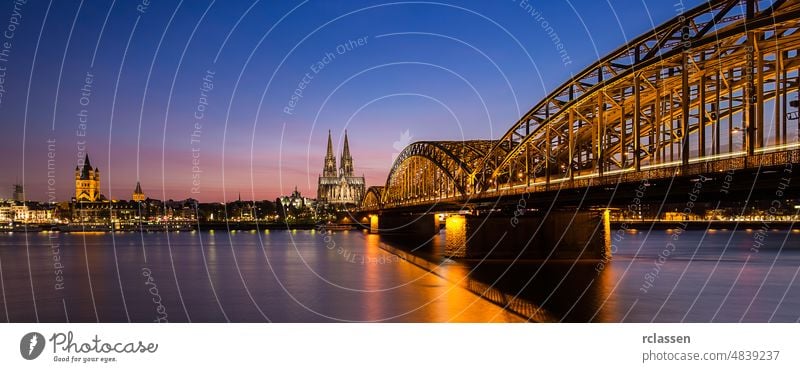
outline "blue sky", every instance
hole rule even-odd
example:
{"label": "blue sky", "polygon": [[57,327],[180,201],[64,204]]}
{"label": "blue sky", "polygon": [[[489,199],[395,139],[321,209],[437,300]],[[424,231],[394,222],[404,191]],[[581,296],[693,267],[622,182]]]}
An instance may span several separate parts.
{"label": "blue sky", "polygon": [[[357,173],[363,173],[370,185],[383,184],[399,143],[420,140],[495,138],[552,89],[606,53],[701,2],[642,0],[579,1],[463,0],[391,2],[383,0],[324,1],[153,1],[145,10],[138,1],[69,1],[16,2],[7,1],[0,9],[0,31],[14,30],[0,39],[10,44],[7,61],[0,61],[0,69],[5,69],[0,117],[5,134],[0,138],[0,197],[10,197],[12,183],[24,181],[29,199],[47,200],[49,181],[58,201],[68,199],[74,191],[73,172],[85,143],[93,165],[101,168],[103,195],[127,200],[138,179],[149,196],[168,199],[231,200],[240,192],[245,199],[272,199],[297,187],[305,194],[314,195],[329,129],[338,148],[347,128]],[[91,74],[90,95],[81,102],[87,74]],[[48,141],[56,144],[50,148],[55,172],[48,173]],[[85,132],[77,116],[83,109],[86,119]],[[560,54],[552,33],[558,36],[564,51]]]}

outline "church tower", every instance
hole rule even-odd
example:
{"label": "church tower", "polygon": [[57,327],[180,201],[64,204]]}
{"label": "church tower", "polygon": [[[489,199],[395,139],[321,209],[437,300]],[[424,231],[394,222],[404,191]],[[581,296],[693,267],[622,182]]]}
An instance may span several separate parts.
{"label": "church tower", "polygon": [[327,147],[327,151],[324,162],[323,177],[337,177],[336,163],[336,159],[333,152],[333,148],[332,143],[330,129],[328,135]]}
{"label": "church tower", "polygon": [[344,142],[342,154],[341,159],[341,163],[340,176],[347,177],[353,177],[353,160],[350,154],[348,137],[347,136],[347,131],[345,130]]}
{"label": "church tower", "polygon": [[75,173],[75,199],[79,202],[94,202],[99,200],[100,196],[100,174],[99,169],[95,168],[93,170],[87,153],[82,168],[76,166]]}
{"label": "church tower", "polygon": [[142,190],[140,184],[141,183],[137,181],[137,183],[134,191],[132,196],[132,200],[136,202],[140,202],[145,200],[146,199],[145,195]]}
{"label": "church tower", "polygon": [[352,206],[356,206],[360,203],[365,191],[365,182],[364,177],[358,177],[354,175],[353,159],[350,153],[349,140],[346,130],[340,160],[340,168],[336,170],[336,159],[333,154],[333,149],[330,131],[328,137],[328,144],[323,173],[319,178],[317,192],[317,197],[319,205],[332,205],[341,210]]}

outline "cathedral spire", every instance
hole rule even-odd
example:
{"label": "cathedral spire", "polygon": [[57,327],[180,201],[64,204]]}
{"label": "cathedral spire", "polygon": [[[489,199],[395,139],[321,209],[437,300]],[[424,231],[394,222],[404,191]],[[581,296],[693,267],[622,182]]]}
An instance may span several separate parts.
{"label": "cathedral spire", "polygon": [[327,151],[324,162],[323,177],[337,177],[336,164],[336,159],[334,155],[332,142],[330,130],[329,130],[328,134]]}
{"label": "cathedral spire", "polygon": [[345,131],[344,142],[342,156],[343,159],[351,158],[349,147],[349,143],[346,129]]}
{"label": "cathedral spire", "polygon": [[353,176],[353,160],[349,148],[349,143],[346,129],[345,132],[344,141],[341,159],[341,172],[340,172],[342,176],[351,177]]}
{"label": "cathedral spire", "polygon": [[332,144],[331,133],[329,129],[328,134],[327,145],[327,149],[326,158],[335,156],[333,154],[333,146]]}

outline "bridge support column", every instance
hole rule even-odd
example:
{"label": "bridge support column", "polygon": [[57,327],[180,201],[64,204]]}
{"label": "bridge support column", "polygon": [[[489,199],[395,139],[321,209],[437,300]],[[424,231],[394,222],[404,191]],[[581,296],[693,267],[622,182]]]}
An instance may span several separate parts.
{"label": "bridge support column", "polygon": [[542,259],[546,258],[557,259],[599,259],[610,258],[610,229],[608,212],[594,211],[554,211],[545,216],[522,216],[514,218],[500,215],[477,216],[467,215],[453,215],[447,217],[445,226],[446,232],[445,255],[457,258],[533,258]]}
{"label": "bridge support column", "polygon": [[389,214],[373,215],[370,220],[370,233],[378,233],[382,235],[401,235],[405,237],[416,238],[423,238],[427,239],[438,233],[438,221],[435,214]]}
{"label": "bridge support column", "polygon": [[376,214],[371,214],[367,217],[369,217],[369,233],[371,233],[375,234],[379,232],[379,216]]}

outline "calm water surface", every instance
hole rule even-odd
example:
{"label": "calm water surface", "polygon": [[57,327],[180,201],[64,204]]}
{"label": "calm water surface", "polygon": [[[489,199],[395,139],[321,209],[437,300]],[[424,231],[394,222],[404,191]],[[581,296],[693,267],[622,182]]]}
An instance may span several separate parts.
{"label": "calm water surface", "polygon": [[[800,316],[800,232],[771,230],[757,251],[752,249],[756,241],[753,231],[683,231],[671,251],[674,231],[634,232],[618,237],[612,262],[581,262],[445,261],[435,275],[384,250],[380,246],[411,249],[356,231],[323,234],[315,231],[136,233],[13,233],[0,235],[1,294],[0,321],[91,322],[151,322],[159,318],[174,322],[257,322],[400,321],[404,322],[491,321],[523,321],[527,319],[464,289],[464,278],[486,284],[512,298],[516,297],[541,307],[552,321],[658,322],[763,321],[796,322]],[[419,251],[434,258],[444,240],[444,232]]]}

